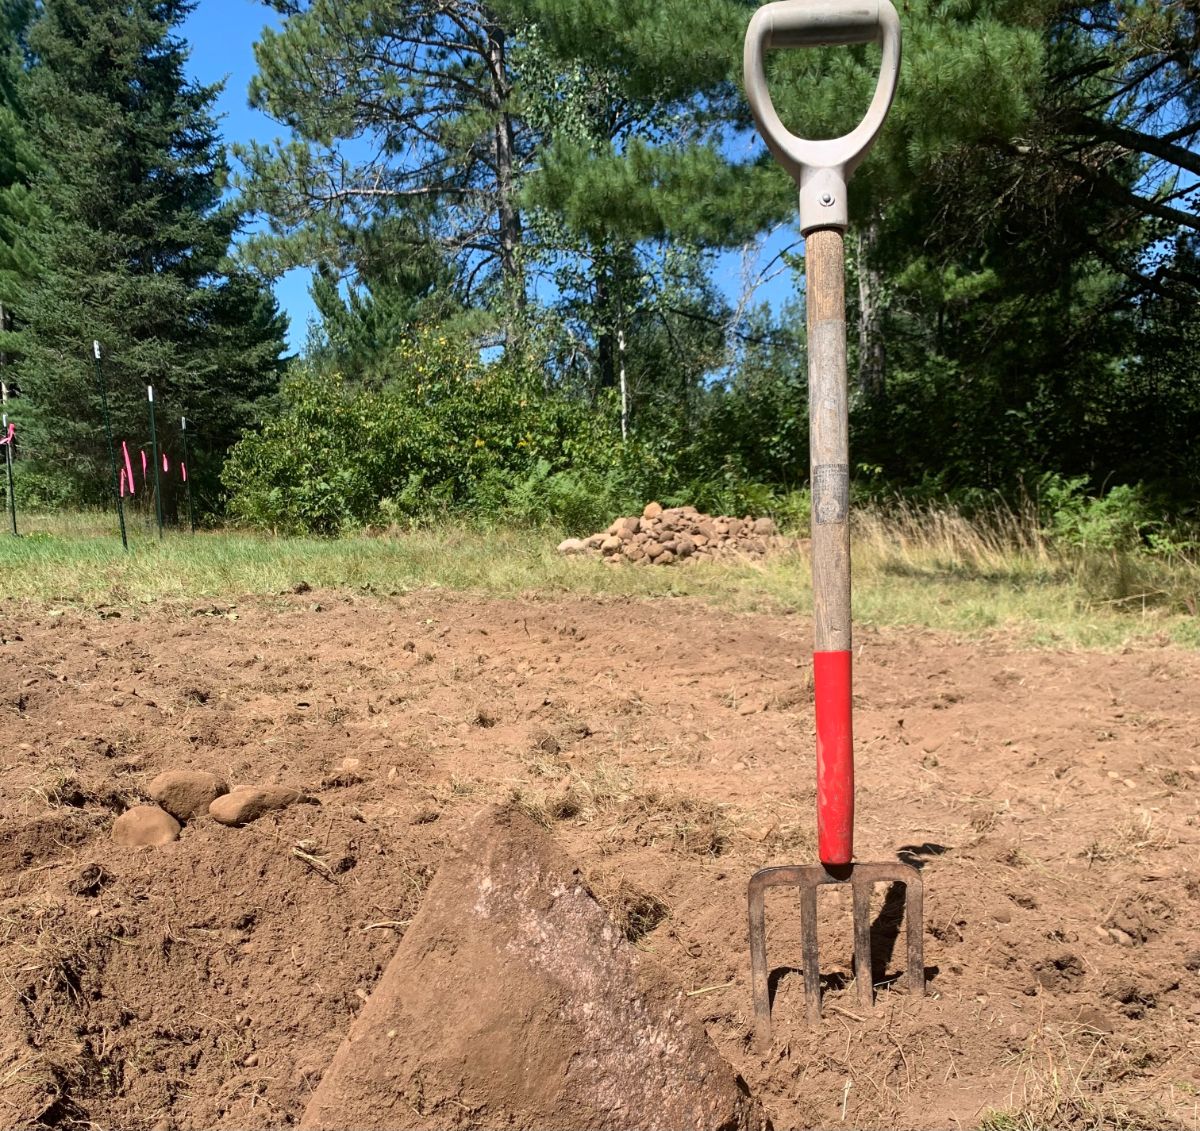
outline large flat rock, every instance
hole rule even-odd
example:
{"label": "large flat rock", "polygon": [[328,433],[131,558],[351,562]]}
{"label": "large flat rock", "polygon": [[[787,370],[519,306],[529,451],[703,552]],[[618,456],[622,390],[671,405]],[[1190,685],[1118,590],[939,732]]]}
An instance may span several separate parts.
{"label": "large flat rock", "polygon": [[630,945],[584,886],[581,876],[545,830],[515,809],[488,809],[473,821],[460,847],[443,863],[403,941],[340,1048],[306,1109],[301,1128],[521,1127],[655,1131],[758,1129],[766,1125],[762,1110],[689,1012],[684,994],[662,971]]}

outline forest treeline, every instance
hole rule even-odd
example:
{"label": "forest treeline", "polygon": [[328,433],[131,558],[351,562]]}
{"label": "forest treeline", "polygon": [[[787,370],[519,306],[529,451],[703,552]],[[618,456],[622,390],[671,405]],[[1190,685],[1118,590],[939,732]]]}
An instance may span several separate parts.
{"label": "forest treeline", "polygon": [[[217,90],[186,80],[185,0],[2,0],[5,51],[0,63],[0,348],[20,437],[18,490],[40,505],[97,502],[111,489],[90,344],[103,340],[116,432],[143,432],[145,383],[198,425],[195,481],[207,512],[282,530],[324,530],[458,512],[587,526],[653,496],[729,512],[797,509],[807,476],[803,254],[795,233],[795,189],[757,141],[741,89],[741,39],[755,4],[727,0],[271,0],[280,20],[259,39],[249,101],[278,123],[280,139],[225,149],[212,110]],[[1063,514],[1103,495],[1133,538],[1195,520],[1200,504],[1200,370],[1196,358],[1200,281],[1200,4],[1195,0],[907,0],[900,90],[883,136],[852,182],[848,277],[852,450],[857,489],[980,506],[998,498],[1047,497]],[[775,104],[795,131],[826,137],[854,126],[874,84],[879,52],[871,46],[775,54],[770,75]],[[301,358],[284,359],[284,326],[268,281],[296,266],[310,270],[318,315]],[[764,303],[763,283],[795,293],[792,303]]]}

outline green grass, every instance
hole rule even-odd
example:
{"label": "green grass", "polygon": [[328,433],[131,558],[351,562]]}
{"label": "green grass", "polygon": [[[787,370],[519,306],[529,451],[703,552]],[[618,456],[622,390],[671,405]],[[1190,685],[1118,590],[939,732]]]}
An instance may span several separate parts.
{"label": "green grass", "polygon": [[[358,535],[340,539],[286,538],[236,531],[167,534],[162,543],[140,520],[131,525],[129,554],[122,551],[112,515],[23,516],[21,538],[0,535],[0,593],[9,598],[62,605],[133,605],[161,600],[229,599],[287,591],[302,580],[315,588],[342,588],[388,595],[429,588],[498,595],[571,594],[657,598],[689,596],[736,610],[808,611],[811,599],[809,566],[804,552],[781,555],[767,562],[665,568],[621,567],[556,555],[559,532],[450,526],[377,537]],[[1200,592],[1200,569],[1185,561],[1103,554],[1062,558],[1037,541],[983,532],[960,519],[950,522],[925,516],[889,517],[867,514],[858,521],[855,549],[854,616],[860,624],[925,627],[975,635],[1002,632],[1030,645],[1115,647],[1141,639],[1169,640],[1188,647],[1200,647],[1200,618],[1191,611]]]}

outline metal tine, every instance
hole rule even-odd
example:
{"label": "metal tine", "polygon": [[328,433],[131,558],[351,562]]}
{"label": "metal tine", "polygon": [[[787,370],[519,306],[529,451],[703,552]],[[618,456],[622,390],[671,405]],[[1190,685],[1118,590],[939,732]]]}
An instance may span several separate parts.
{"label": "metal tine", "polygon": [[817,884],[806,884],[801,889],[800,902],[801,906],[802,953],[803,973],[808,1024],[815,1025],[819,1023],[821,1015],[821,994],[818,949],[817,910]]}
{"label": "metal tine", "polygon": [[871,896],[875,883],[898,882],[905,886],[906,982],[909,992],[917,998],[925,995],[923,956],[923,883],[917,867],[901,862],[882,862],[833,867],[817,865],[782,866],[760,869],[750,880],[748,896],[751,955],[751,983],[757,1045],[765,1051],[771,1039],[771,1011],[766,943],[765,892],[768,887],[791,886],[799,888],[801,922],[803,974],[808,1025],[818,1025],[821,1015],[821,992],[818,943],[817,888],[825,884],[851,884],[853,900],[854,961],[859,1001],[863,1009],[873,1009],[874,990],[871,957]]}
{"label": "metal tine", "polygon": [[871,927],[870,916],[872,885],[861,881],[856,875],[852,881],[854,944],[854,968],[860,1006],[867,1010],[873,1009],[873,975],[871,953]]}

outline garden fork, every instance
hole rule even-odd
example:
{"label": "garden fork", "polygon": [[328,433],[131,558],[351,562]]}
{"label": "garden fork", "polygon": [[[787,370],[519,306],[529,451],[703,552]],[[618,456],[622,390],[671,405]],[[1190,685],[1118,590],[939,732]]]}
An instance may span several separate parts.
{"label": "garden fork", "polygon": [[[917,868],[903,862],[853,863],[854,800],[852,729],[848,416],[843,236],[848,223],[846,183],[878,135],[894,96],[900,61],[900,25],[891,0],[783,0],[760,7],[750,22],[744,44],[745,87],[752,113],[770,152],[798,184],[800,225],[806,244],[811,483],[818,852],[819,864],[762,868],[749,881],[749,903],[752,991],[758,1041],[770,1042],[771,1007],[766,948],[765,890],[777,886],[799,887],[805,993],[809,1023],[819,1022],[821,1008],[816,915],[818,886],[849,883],[853,898],[855,978],[862,1007],[873,1007],[870,910],[873,886],[883,881],[904,884],[907,939],[907,983],[911,994],[924,996],[922,882]],[[873,98],[862,122],[851,133],[833,140],[809,141],[791,134],[780,121],[767,90],[763,54],[770,49],[875,42],[882,46],[882,64]]]}

